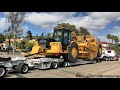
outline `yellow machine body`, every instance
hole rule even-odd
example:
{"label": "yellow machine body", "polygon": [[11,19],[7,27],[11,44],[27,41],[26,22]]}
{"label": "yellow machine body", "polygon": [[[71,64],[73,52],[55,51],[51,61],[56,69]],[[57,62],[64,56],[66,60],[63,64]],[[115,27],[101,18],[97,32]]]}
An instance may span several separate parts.
{"label": "yellow machine body", "polygon": [[44,52],[44,48],[42,46],[41,47],[37,41],[35,41],[34,46],[32,48],[31,52],[30,52],[26,54],[25,55],[25,56],[29,56],[37,54],[42,53]]}
{"label": "yellow machine body", "polygon": [[[94,35],[86,35],[86,39],[84,35],[78,36],[77,37],[75,32],[71,32],[72,37],[71,40],[72,41],[76,42],[78,46],[79,52],[79,58],[81,58],[91,60],[96,57],[97,57],[98,53],[98,51],[100,51],[100,53],[100,54],[102,53],[102,49],[99,50],[99,43],[97,39],[96,39]],[[59,54],[68,54],[68,48],[69,44],[66,49],[67,50],[62,50],[62,43],[60,42],[50,42],[50,48],[45,49],[36,42],[35,43],[35,44],[33,48],[32,47],[32,51],[28,54],[31,54],[44,53],[45,56],[51,56],[51,57],[56,55]],[[73,55],[74,55],[75,50],[72,51]]]}
{"label": "yellow machine body", "polygon": [[[84,36],[79,36],[76,38],[80,39],[80,38],[82,39],[77,41],[79,48],[79,58],[86,58],[91,60],[96,57],[97,57],[98,54],[99,44],[98,40],[96,39],[95,38],[93,35],[86,35],[86,40],[84,40],[81,38],[85,36],[83,35]],[[102,51],[99,52],[102,53]]]}

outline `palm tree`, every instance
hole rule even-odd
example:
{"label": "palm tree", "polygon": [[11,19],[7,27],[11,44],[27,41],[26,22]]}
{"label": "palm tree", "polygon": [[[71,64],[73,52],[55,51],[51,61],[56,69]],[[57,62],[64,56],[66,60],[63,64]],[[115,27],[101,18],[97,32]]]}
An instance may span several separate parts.
{"label": "palm tree", "polygon": [[106,37],[110,40],[109,41],[110,43],[111,36],[109,33]]}
{"label": "palm tree", "polygon": [[113,35],[111,35],[112,45],[113,43],[114,39],[115,41],[115,36]]}
{"label": "palm tree", "polygon": [[117,45],[119,41],[119,38],[116,36],[114,36],[114,40]]}

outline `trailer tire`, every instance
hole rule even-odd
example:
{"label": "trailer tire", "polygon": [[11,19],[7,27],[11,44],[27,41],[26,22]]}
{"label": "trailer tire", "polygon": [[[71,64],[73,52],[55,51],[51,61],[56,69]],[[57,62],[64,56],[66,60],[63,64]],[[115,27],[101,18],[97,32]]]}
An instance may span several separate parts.
{"label": "trailer tire", "polygon": [[58,65],[57,62],[52,62],[51,64],[51,68],[56,69],[57,69]]}
{"label": "trailer tire", "polygon": [[62,62],[61,65],[63,67],[67,67],[68,65],[68,63],[66,62]]}
{"label": "trailer tire", "polygon": [[4,66],[0,66],[0,78],[6,77],[5,76],[7,72],[6,67]]}
{"label": "trailer tire", "polygon": [[16,71],[19,73],[24,74],[28,72],[29,68],[27,64],[23,63],[19,63],[16,67]]}

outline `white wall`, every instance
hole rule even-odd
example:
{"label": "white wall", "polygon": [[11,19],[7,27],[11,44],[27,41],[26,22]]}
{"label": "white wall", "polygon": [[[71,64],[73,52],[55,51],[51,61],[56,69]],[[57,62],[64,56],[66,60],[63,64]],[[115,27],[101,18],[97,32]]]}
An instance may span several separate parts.
{"label": "white wall", "polygon": [[102,44],[102,46],[107,47],[110,45],[108,44]]}

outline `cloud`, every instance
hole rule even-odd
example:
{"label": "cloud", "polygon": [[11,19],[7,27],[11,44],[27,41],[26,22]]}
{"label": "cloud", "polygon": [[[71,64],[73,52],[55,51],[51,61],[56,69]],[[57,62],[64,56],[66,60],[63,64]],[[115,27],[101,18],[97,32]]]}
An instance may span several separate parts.
{"label": "cloud", "polygon": [[26,19],[26,21],[32,23],[32,24],[44,27],[46,27],[46,25],[52,24],[60,21],[60,18],[55,15],[47,13],[38,13],[32,12],[34,13],[30,13],[30,14]]}
{"label": "cloud", "polygon": [[[28,13],[26,19],[25,17],[26,22],[28,22],[34,25],[39,26],[40,26],[40,30],[42,26],[43,29],[44,27],[43,31],[44,30],[51,32],[56,25],[62,23],[67,23],[74,24],[77,28],[82,27],[83,27],[87,28],[90,33],[93,34],[99,35],[99,36],[102,40],[106,40],[107,42],[107,40],[106,36],[100,36],[98,32],[103,29],[107,27],[111,22],[120,22],[120,12],[38,12],[40,13],[36,12],[30,12],[32,13]],[[115,26],[110,30],[106,29],[108,30],[109,33],[109,30],[111,35],[112,34],[116,35],[120,38],[119,34],[120,36],[119,29],[120,31],[120,26]],[[9,24],[5,22],[5,18],[0,18],[0,32],[7,28],[9,25]],[[24,28],[24,32],[26,32],[28,30],[28,26],[25,26]],[[3,12],[4,15],[6,15],[9,13],[7,12]]]}
{"label": "cloud", "polygon": [[120,26],[115,26],[110,30],[111,32],[110,33],[111,35],[115,35],[118,36],[119,40],[120,38]]}
{"label": "cloud", "polygon": [[99,36],[97,37],[101,40],[99,41],[106,42],[110,42],[112,41],[108,40],[106,36]]}
{"label": "cloud", "polygon": [[50,12],[46,13],[44,12],[40,13],[32,12],[34,13],[30,13],[26,19],[26,21],[35,25],[43,27],[47,27],[52,24],[55,25],[53,24],[57,24],[65,21],[67,17],[69,19],[75,14],[77,13],[75,12]]}
{"label": "cloud", "polygon": [[33,12],[34,13],[30,13],[26,19],[26,21],[35,25],[39,26],[43,28],[47,28],[46,29],[50,27],[52,28],[56,26],[57,24],[62,23],[67,23],[74,24],[77,28],[82,27],[83,27],[87,28],[90,33],[93,34],[98,34],[99,31],[103,29],[112,22],[115,21],[119,22],[120,20],[120,12],[85,12],[86,14],[84,17],[83,12],[78,13],[80,12],[43,12],[39,13]]}
{"label": "cloud", "polygon": [[[8,28],[10,24],[11,23],[6,22],[6,18],[4,17],[2,18],[0,18],[0,32],[4,32],[5,29],[9,29]],[[23,27],[22,25],[23,31],[23,32],[27,32],[28,30],[28,26],[24,25]]]}
{"label": "cloud", "polygon": [[3,12],[3,13],[6,17],[9,13],[7,12]]}
{"label": "cloud", "polygon": [[2,32],[6,29],[8,28],[9,25],[10,24],[6,22],[6,18],[0,18],[0,32]]}
{"label": "cloud", "polygon": [[[26,19],[26,21],[35,25],[36,25],[40,26],[44,28],[48,28],[48,26],[53,24],[54,25],[58,24],[59,23],[66,22],[76,25],[77,29],[78,28],[81,26],[86,27],[89,31],[94,30],[94,31],[103,29],[104,28],[111,22],[114,21],[120,21],[120,12],[79,12],[81,13],[77,12],[43,12],[39,13],[35,12],[31,12],[33,13],[30,13],[26,16],[28,16]],[[9,14],[7,13],[9,12],[4,12],[5,15]],[[85,15],[84,17],[83,13],[86,13],[87,15],[87,16]],[[77,14],[78,14],[78,16],[74,16]]]}
{"label": "cloud", "polygon": [[[110,30],[109,34],[113,35],[118,36],[118,37],[120,41],[120,26],[115,26]],[[101,41],[111,42],[111,40],[108,40],[106,36],[98,36],[98,39],[99,37]],[[106,35],[107,35],[107,34],[106,33]]]}
{"label": "cloud", "polygon": [[26,34],[29,29],[30,28],[26,25],[24,25],[23,27],[22,25],[23,31],[23,35],[27,35]]}
{"label": "cloud", "polygon": [[50,14],[64,18],[74,17],[72,16],[74,15],[78,12],[49,12],[49,14]]}
{"label": "cloud", "polygon": [[[78,27],[82,26],[85,27],[90,31],[98,31],[105,28],[107,25],[113,21],[120,21],[120,12],[91,12],[91,14],[90,12],[88,16],[80,17],[73,17],[71,21],[70,19],[70,23],[74,24]],[[69,22],[68,20],[67,22]]]}
{"label": "cloud", "polygon": [[28,30],[28,26],[24,25],[23,27],[23,31],[27,32]]}

